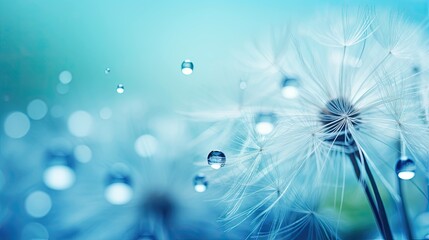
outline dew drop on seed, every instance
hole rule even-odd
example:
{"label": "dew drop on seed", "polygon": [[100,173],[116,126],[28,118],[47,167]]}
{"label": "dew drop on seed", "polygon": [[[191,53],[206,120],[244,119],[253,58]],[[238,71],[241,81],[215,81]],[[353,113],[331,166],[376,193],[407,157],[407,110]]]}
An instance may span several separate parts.
{"label": "dew drop on seed", "polygon": [[219,169],[225,165],[226,161],[226,157],[224,153],[220,151],[212,151],[208,154],[207,161],[208,159],[208,164],[214,169]]}
{"label": "dew drop on seed", "polygon": [[192,74],[194,66],[192,62],[188,59],[186,60],[184,60],[181,65],[181,70],[184,75],[188,75]]}
{"label": "dew drop on seed", "polygon": [[117,86],[117,90],[116,88],[117,93],[121,94],[124,93],[124,85],[122,84],[118,84]]}

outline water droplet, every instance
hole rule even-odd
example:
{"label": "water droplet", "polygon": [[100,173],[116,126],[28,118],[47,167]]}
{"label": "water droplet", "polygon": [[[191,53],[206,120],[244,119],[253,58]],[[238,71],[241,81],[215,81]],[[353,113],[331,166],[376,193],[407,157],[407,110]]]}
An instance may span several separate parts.
{"label": "water droplet", "polygon": [[416,166],[413,160],[409,159],[403,160],[399,159],[396,165],[396,172],[399,178],[404,180],[408,180],[412,179],[415,175]]}
{"label": "water droplet", "polygon": [[72,167],[74,163],[74,159],[72,155],[68,154],[71,150],[66,142],[62,143],[58,140],[57,146],[51,148],[49,152],[49,156],[47,159],[47,166],[43,173],[43,180],[46,186],[52,189],[57,190],[64,190],[70,188],[74,184],[75,180],[75,173]]}
{"label": "water droplet", "polygon": [[192,74],[194,66],[192,62],[188,59],[182,62],[181,69],[183,74],[188,75]]}
{"label": "water droplet", "polygon": [[214,169],[219,169],[224,166],[226,161],[226,157],[224,153],[220,151],[212,151],[208,154],[207,161],[208,159],[208,164]]}
{"label": "water droplet", "polygon": [[285,77],[282,82],[282,89],[281,89],[283,97],[287,98],[288,99],[292,99],[298,97],[299,93],[299,83],[297,79],[288,77]]}
{"label": "water droplet", "polygon": [[256,132],[262,135],[266,135],[272,132],[274,128],[274,124],[276,120],[276,118],[275,114],[271,113],[260,113],[256,116],[255,121],[255,128]]}
{"label": "water droplet", "polygon": [[106,68],[105,70],[105,74],[109,74],[111,71],[111,69],[110,68]]}
{"label": "water droplet", "polygon": [[73,169],[66,165],[59,164],[55,164],[45,169],[43,176],[44,183],[50,188],[56,190],[64,190],[69,188],[74,184],[75,180],[75,174]]}
{"label": "water droplet", "polygon": [[124,91],[124,85],[122,84],[118,84],[117,87],[116,91],[118,92],[116,93],[122,94]]}
{"label": "water droplet", "polygon": [[198,192],[205,192],[207,188],[208,184],[208,181],[207,181],[205,176],[204,175],[200,173],[195,176],[193,182],[195,191]]}
{"label": "water droplet", "polygon": [[123,205],[127,203],[132,199],[133,195],[133,190],[131,186],[131,179],[129,175],[129,168],[125,164],[121,163],[116,163],[112,168],[108,176],[106,189],[105,190],[105,197],[107,201],[114,205]]}

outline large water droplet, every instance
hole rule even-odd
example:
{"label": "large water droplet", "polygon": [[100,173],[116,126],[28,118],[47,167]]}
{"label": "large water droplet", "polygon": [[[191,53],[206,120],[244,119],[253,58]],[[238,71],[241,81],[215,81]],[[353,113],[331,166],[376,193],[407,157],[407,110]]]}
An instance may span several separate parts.
{"label": "large water droplet", "polygon": [[193,182],[195,191],[198,192],[205,192],[207,188],[208,184],[208,181],[207,181],[205,176],[204,175],[200,173],[201,174],[196,175],[194,178]]}
{"label": "large water droplet", "polygon": [[413,160],[409,159],[403,160],[401,159],[397,161],[396,168],[396,172],[399,178],[404,180],[408,180],[412,179],[415,175],[416,166]]}
{"label": "large water droplet", "polygon": [[225,165],[226,161],[226,157],[224,153],[220,151],[212,151],[208,154],[207,161],[208,159],[208,164],[214,169],[219,169]]}

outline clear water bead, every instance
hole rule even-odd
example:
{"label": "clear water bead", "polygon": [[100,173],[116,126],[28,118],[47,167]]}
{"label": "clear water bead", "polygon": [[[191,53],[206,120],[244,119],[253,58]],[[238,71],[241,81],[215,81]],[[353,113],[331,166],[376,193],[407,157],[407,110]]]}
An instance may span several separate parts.
{"label": "clear water bead", "polygon": [[106,68],[105,70],[105,74],[109,74],[111,71],[111,69],[110,68]]}
{"label": "clear water bead", "polygon": [[117,90],[116,88],[117,93],[121,94],[124,93],[124,85],[122,84],[118,84],[117,86]]}
{"label": "clear water bead", "polygon": [[292,99],[298,97],[299,93],[299,83],[297,79],[288,77],[285,77],[282,81],[281,85],[282,89],[281,90],[283,97],[287,98],[288,99]]}
{"label": "clear water bead", "polygon": [[226,157],[224,153],[220,151],[211,151],[208,155],[207,160],[209,165],[214,169],[219,169],[225,165],[226,161]]}
{"label": "clear water bead", "polygon": [[194,178],[193,182],[195,191],[198,192],[205,192],[207,188],[208,184],[208,181],[207,181],[205,176],[204,175],[200,173],[201,174],[196,175]]}
{"label": "clear water bead", "polygon": [[415,175],[416,166],[413,160],[409,159],[404,159],[406,160],[399,159],[396,165],[396,172],[399,178],[403,180],[408,180],[412,179]]}
{"label": "clear water bead", "polygon": [[183,74],[188,75],[192,74],[194,66],[192,62],[188,59],[186,60],[184,60],[181,65],[181,70]]}
{"label": "clear water bead", "polygon": [[274,113],[260,113],[256,115],[255,120],[255,128],[256,132],[262,135],[266,135],[270,133],[274,130],[274,124],[276,120],[276,117]]}

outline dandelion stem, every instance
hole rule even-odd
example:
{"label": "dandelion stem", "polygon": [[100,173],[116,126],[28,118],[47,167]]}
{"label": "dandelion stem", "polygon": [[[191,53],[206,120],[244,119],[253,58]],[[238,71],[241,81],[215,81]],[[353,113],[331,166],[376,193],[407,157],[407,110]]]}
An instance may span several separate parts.
{"label": "dandelion stem", "polygon": [[[384,239],[392,240],[393,238],[387,217],[383,203],[377,187],[373,176],[371,172],[364,156],[356,152],[348,155],[353,166],[357,179],[361,182],[366,194],[374,216],[376,219],[377,224]],[[367,181],[361,177],[361,170],[359,166],[359,162],[356,155],[360,156],[362,157],[362,161],[365,167],[365,170],[367,174],[371,184],[372,190],[374,192],[374,196],[372,195],[368,185]]]}
{"label": "dandelion stem", "polygon": [[398,191],[400,196],[400,200],[399,205],[400,211],[402,215],[402,219],[405,229],[406,236],[408,240],[414,239],[413,238],[412,232],[411,230],[411,226],[409,221],[407,212],[405,206],[403,191],[402,186],[402,182],[400,178],[398,177],[397,176],[398,184]]}
{"label": "dandelion stem", "polygon": [[362,155],[364,166],[365,166],[365,170],[371,183],[372,187],[379,209],[380,218],[381,218],[386,235],[386,239],[393,239],[393,238],[390,226],[388,220],[384,205],[380,194],[374,178],[366,160],[365,156]]}

